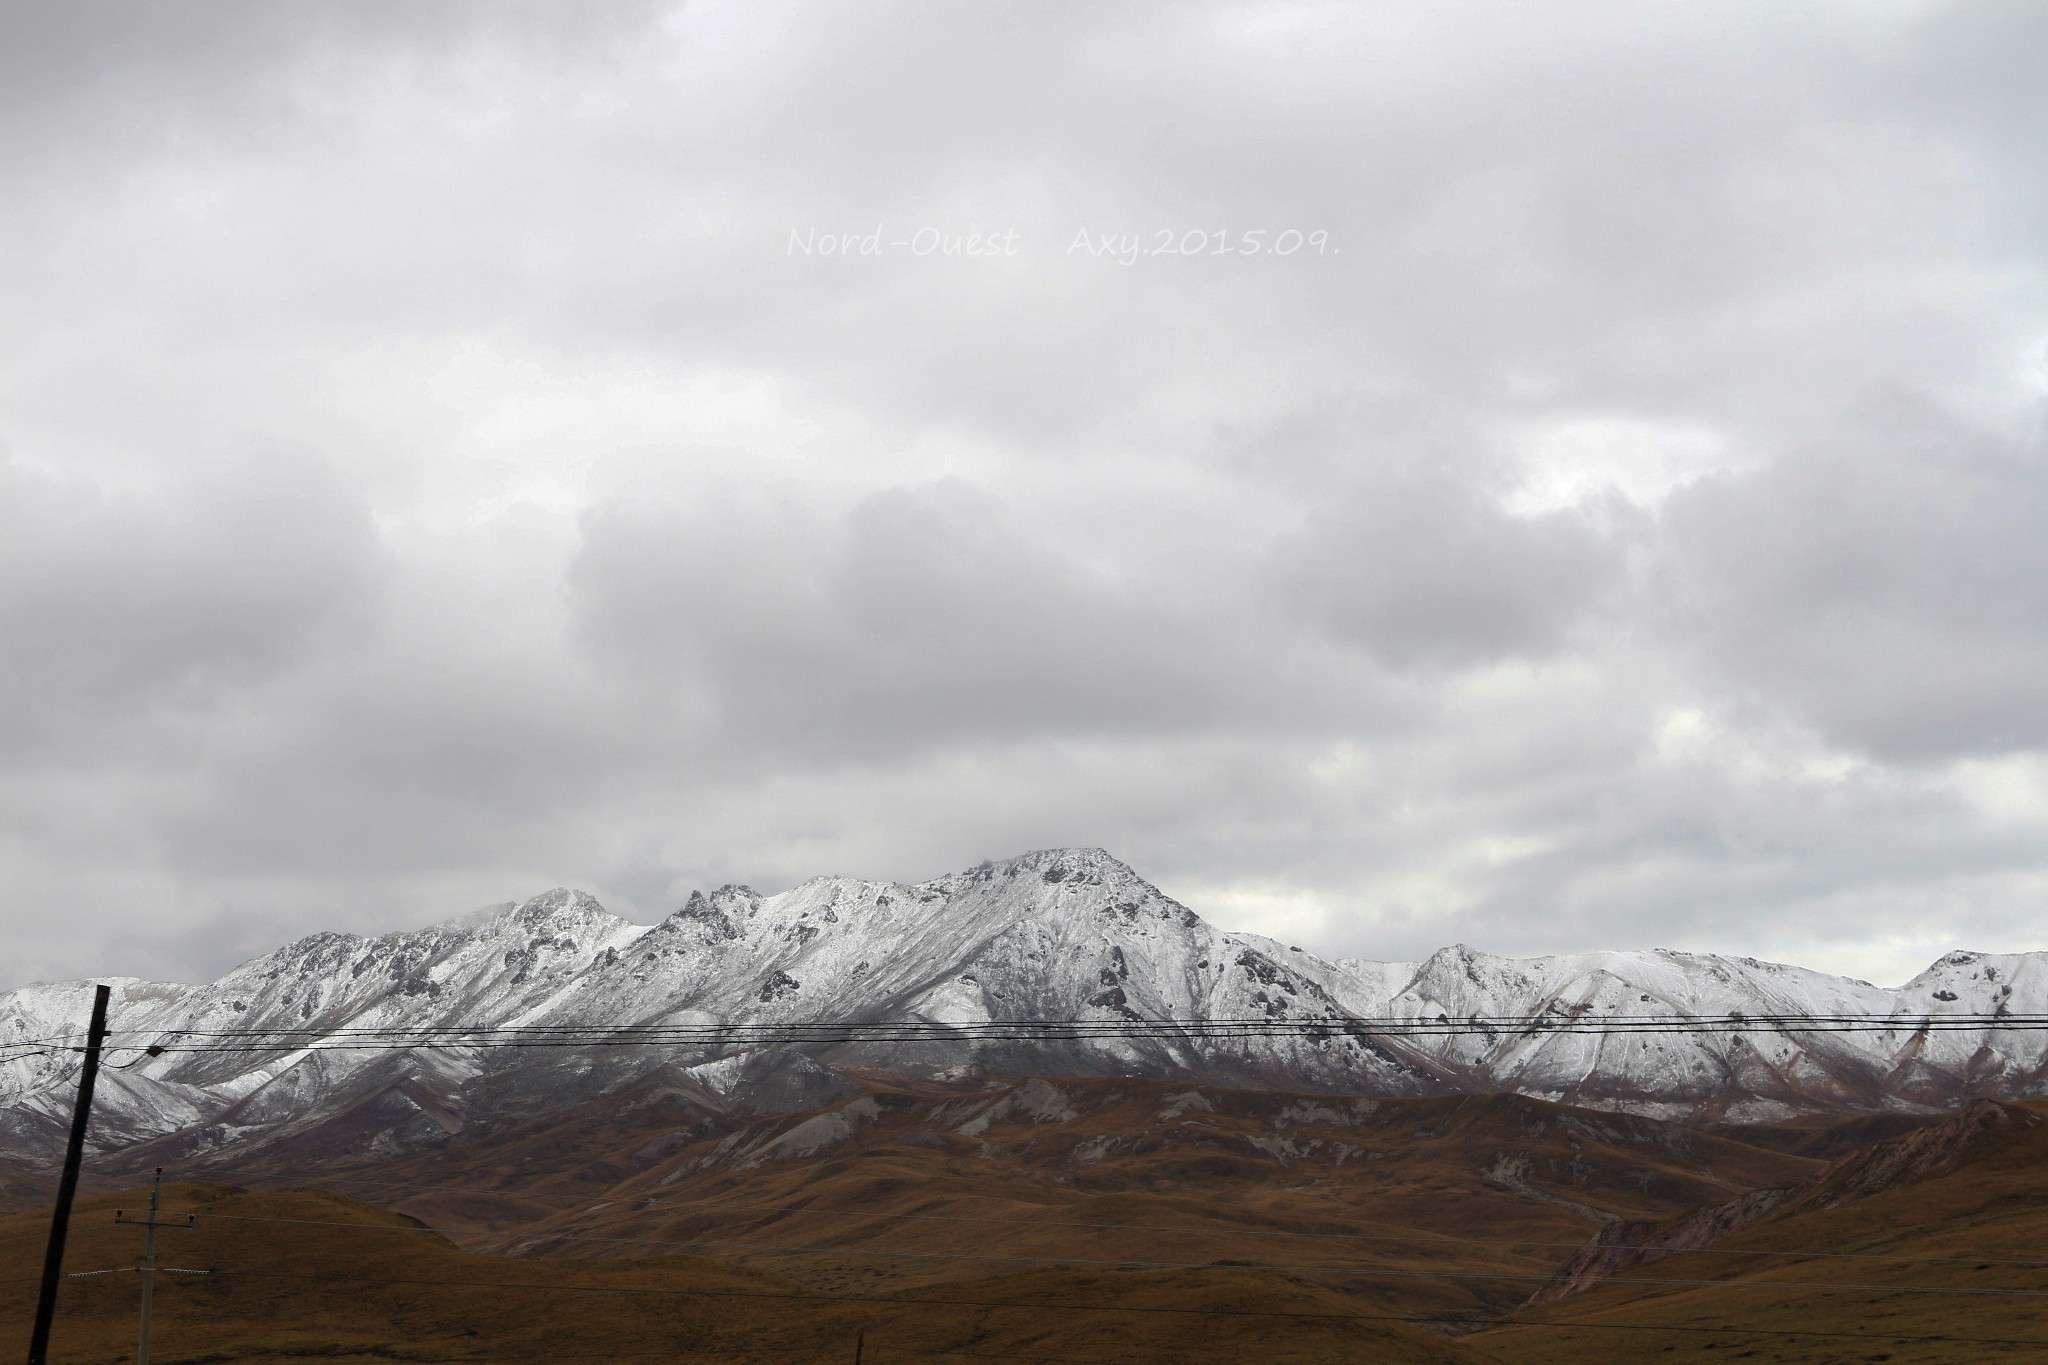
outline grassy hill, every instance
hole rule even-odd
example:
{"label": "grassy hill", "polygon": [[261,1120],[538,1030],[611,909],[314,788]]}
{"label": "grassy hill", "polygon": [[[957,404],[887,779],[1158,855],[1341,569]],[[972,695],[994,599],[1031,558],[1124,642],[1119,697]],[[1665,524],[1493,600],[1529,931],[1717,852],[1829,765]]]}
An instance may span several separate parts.
{"label": "grassy hill", "polygon": [[[1507,1365],[1613,1361],[2022,1361],[2048,1354],[2048,1104],[1975,1104],[1940,1122],[1857,1121],[1836,1132],[1704,1131],[1510,1097],[1364,1100],[1100,1079],[1008,1080],[969,1087],[884,1085],[820,1111],[713,1121],[646,1091],[403,1157],[301,1173],[324,1189],[184,1181],[167,1187],[167,1209],[198,1214],[195,1230],[164,1234],[166,1262],[216,1273],[160,1279],[157,1361],[812,1360],[885,1361],[1274,1362],[1404,1361]],[[137,1280],[119,1272],[67,1280],[54,1361],[132,1360]],[[0,1221],[0,1351],[18,1350],[29,1316],[45,1216],[34,1211]],[[114,1206],[141,1207],[134,1188],[82,1200],[68,1268],[115,1271],[132,1263],[140,1237],[110,1221]]]}
{"label": "grassy hill", "polygon": [[1495,1329],[1464,1340],[1487,1357],[1516,1365],[1635,1359],[1740,1359],[1764,1362],[1876,1361],[1941,1363],[2048,1359],[2048,1100],[2009,1105],[1978,1102],[1952,1120],[1881,1140],[1792,1191],[1767,1216],[1708,1245],[1627,1268],[1587,1291],[1518,1315],[1557,1326]]}
{"label": "grassy hill", "polygon": [[[1235,1362],[1251,1356],[1277,1362],[1408,1361],[1469,1365],[1476,1357],[1409,1324],[1372,1319],[1344,1294],[1249,1266],[1138,1273],[1044,1269],[915,1289],[825,1293],[761,1271],[680,1256],[572,1260],[494,1257],[465,1252],[413,1220],[321,1191],[244,1192],[183,1183],[166,1188],[166,1210],[199,1215],[193,1231],[166,1233],[167,1264],[209,1269],[209,1276],[159,1276],[155,1359],[161,1365],[225,1362],[328,1362],[585,1360],[852,1361],[859,1342],[864,1363],[948,1359]],[[133,1360],[138,1283],[134,1274],[104,1274],[66,1280],[51,1360],[86,1365]],[[24,1348],[45,1220],[29,1213],[0,1221],[0,1352]],[[143,1198],[131,1191],[80,1202],[69,1260],[70,1270],[115,1268],[133,1262],[139,1235],[112,1222],[113,1207]]]}

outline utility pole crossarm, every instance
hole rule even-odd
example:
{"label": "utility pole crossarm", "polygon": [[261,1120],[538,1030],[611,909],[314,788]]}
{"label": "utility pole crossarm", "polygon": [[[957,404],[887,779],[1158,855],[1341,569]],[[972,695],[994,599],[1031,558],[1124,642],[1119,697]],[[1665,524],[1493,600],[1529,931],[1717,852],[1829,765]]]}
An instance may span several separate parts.
{"label": "utility pole crossarm", "polygon": [[121,1210],[116,1211],[115,1221],[117,1225],[141,1226],[145,1229],[143,1255],[138,1259],[142,1280],[137,1365],[150,1365],[150,1352],[153,1311],[153,1281],[157,1268],[156,1235],[159,1229],[191,1229],[197,1220],[188,1214],[183,1222],[164,1223],[159,1216],[163,1170],[159,1166],[155,1171],[147,1217],[143,1219],[127,1219]]}

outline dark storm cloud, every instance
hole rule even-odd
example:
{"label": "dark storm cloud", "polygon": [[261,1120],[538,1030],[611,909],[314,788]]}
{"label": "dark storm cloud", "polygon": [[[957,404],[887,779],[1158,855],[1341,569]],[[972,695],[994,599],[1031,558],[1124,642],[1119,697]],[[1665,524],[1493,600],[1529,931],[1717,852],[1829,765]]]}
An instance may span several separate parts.
{"label": "dark storm cloud", "polygon": [[[1888,972],[1960,940],[2025,948],[2048,869],[2041,412],[2048,341],[2042,10],[2038,5],[493,5],[12,5],[0,17],[0,523],[1,879],[21,977],[112,967],[188,975],[306,927],[388,928],[570,881],[652,915],[701,880],[931,874],[1040,843],[1103,843],[1219,919],[1361,954],[1415,954],[1457,937],[1520,950],[1674,941]],[[792,233],[1016,234],[998,257],[803,256]],[[1294,256],[1125,257],[1121,241],[1289,229],[1330,235]],[[147,911],[150,959],[120,943]]]}

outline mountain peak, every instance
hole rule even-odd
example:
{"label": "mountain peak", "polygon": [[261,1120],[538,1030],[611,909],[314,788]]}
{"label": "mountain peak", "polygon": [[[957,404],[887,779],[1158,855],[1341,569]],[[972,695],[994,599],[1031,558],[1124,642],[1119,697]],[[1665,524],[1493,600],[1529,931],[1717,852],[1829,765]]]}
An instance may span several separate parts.
{"label": "mountain peak", "polygon": [[589,893],[572,888],[558,887],[528,899],[511,912],[511,918],[522,924],[535,924],[562,919],[583,920],[621,920]]}
{"label": "mountain peak", "polygon": [[1160,894],[1129,866],[1099,847],[1056,847],[1034,850],[1005,860],[987,860],[963,873],[952,874],[923,885],[955,889],[968,884],[1033,875],[1047,884],[1092,885],[1115,889],[1139,888],[1150,894]]}
{"label": "mountain peak", "polygon": [[[309,1094],[345,1108],[386,1072],[378,1055],[331,1049],[303,1068],[299,1033],[351,1027],[431,1029],[551,1023],[832,1024],[841,1021],[946,1023],[1286,1019],[1328,1027],[1225,1043],[1106,1034],[1042,1049],[1024,1038],[850,1045],[845,1056],[867,1068],[925,1073],[966,1063],[1214,1078],[1249,1075],[1359,1094],[1504,1090],[1672,1116],[1710,1111],[1720,1120],[1769,1120],[1803,1112],[1937,1108],[1973,1095],[2027,1095],[2043,1087],[2048,1061],[2038,1037],[1998,1026],[1996,1015],[2048,1012],[2048,954],[1949,954],[1901,992],[1748,959],[1659,951],[1596,952],[1508,959],[1457,943],[1420,963],[1328,962],[1298,948],[1211,927],[1100,847],[1041,848],[913,886],[843,877],[815,879],[767,898],[741,885],[696,894],[653,930],[630,924],[583,891],[558,886],[480,922],[370,938],[321,933],[247,963],[210,985],[124,990],[119,1028],[137,1036],[194,1029],[291,1030],[291,1036],[241,1062],[171,1051],[122,1072],[137,1131],[204,1122],[240,1123],[255,1092],[280,1115],[303,1111]],[[1899,1040],[1888,1030],[1848,1033],[1780,1028],[1660,1039],[1655,1047],[1488,1025],[1395,1039],[1360,1025],[1375,1019],[1478,1020],[1582,1012],[1724,1016],[1867,1015],[1910,1022],[1935,1012],[1992,1016],[1983,1024]],[[529,1077],[528,1098],[613,1081],[662,1058],[624,1048],[544,1056],[516,1051],[461,1061],[481,1074]],[[89,991],[40,988],[0,995],[0,1037],[38,1038],[80,1027]],[[0,1106],[43,1092],[58,1072],[30,1055],[0,1061]],[[746,1045],[707,1042],[683,1060],[715,1063]]]}
{"label": "mountain peak", "polygon": [[1090,873],[1133,879],[1138,879],[1135,871],[1102,848],[1079,846],[1075,847],[1055,847],[1035,850],[1001,861],[1001,865],[1014,865],[1040,871],[1063,871],[1069,874]]}

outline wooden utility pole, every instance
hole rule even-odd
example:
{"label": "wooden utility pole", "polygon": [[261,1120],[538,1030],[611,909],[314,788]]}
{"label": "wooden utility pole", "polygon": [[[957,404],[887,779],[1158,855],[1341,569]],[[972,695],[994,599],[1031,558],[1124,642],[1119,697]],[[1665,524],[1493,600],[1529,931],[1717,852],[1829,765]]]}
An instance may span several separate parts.
{"label": "wooden utility pole", "polygon": [[105,1036],[110,986],[98,984],[95,993],[69,1139],[52,1218],[41,1284],[27,1357],[27,1365],[46,1365],[48,1342],[54,1312],[72,1203],[76,1192],[94,1090]]}
{"label": "wooden utility pole", "polygon": [[184,1223],[162,1223],[158,1219],[163,1168],[158,1167],[155,1172],[147,1219],[129,1220],[117,1209],[116,1224],[144,1227],[144,1251],[139,1260],[142,1279],[137,1365],[149,1365],[153,1302],[153,1281],[157,1266],[156,1233],[160,1227],[190,1228],[194,1221],[189,1215]]}

